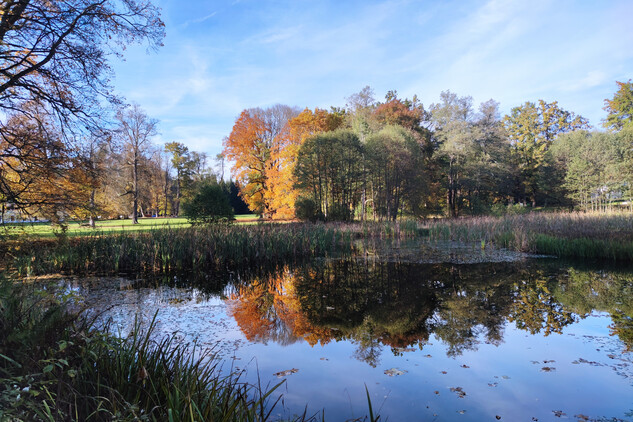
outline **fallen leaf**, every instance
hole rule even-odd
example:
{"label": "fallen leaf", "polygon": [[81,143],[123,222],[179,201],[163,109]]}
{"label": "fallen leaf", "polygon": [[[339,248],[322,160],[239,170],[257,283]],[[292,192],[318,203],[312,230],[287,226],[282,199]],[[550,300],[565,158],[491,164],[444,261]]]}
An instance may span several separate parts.
{"label": "fallen leaf", "polygon": [[298,369],[294,368],[292,369],[286,370],[275,373],[272,375],[279,377],[277,378],[282,378],[295,373],[298,372]]}
{"label": "fallen leaf", "polygon": [[406,370],[402,370],[395,368],[390,368],[392,369],[385,370],[384,373],[385,374],[389,376],[397,376],[405,374],[407,372]]}
{"label": "fallen leaf", "polygon": [[457,393],[458,397],[460,398],[464,398],[466,395],[465,391],[463,391],[462,387],[452,387],[451,386],[450,391],[453,392]]}

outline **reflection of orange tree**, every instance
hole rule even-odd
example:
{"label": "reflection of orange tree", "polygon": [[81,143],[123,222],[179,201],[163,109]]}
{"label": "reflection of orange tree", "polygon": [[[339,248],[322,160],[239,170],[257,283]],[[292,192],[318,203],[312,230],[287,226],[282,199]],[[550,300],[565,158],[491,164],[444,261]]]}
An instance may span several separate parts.
{"label": "reflection of orange tree", "polygon": [[273,340],[283,344],[290,344],[302,338],[312,346],[318,343],[325,344],[329,342],[332,337],[330,329],[315,326],[308,321],[301,308],[301,304],[295,288],[296,277],[291,270],[285,268],[263,282],[255,281],[248,285],[240,286],[237,291],[229,296],[230,304],[230,311],[246,338],[251,341],[263,341]]}

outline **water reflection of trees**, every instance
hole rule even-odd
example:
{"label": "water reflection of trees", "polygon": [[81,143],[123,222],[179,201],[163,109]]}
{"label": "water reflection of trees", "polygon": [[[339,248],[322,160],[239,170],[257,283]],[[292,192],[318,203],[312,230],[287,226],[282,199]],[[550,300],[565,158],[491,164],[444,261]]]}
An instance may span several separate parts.
{"label": "water reflection of trees", "polygon": [[611,312],[613,323],[610,329],[630,347],[633,343],[633,291],[630,273],[608,274],[525,264],[429,265],[397,263],[380,263],[363,260],[340,260],[292,268],[286,267],[270,275],[238,284],[229,296],[230,310],[246,337],[252,341],[290,344],[301,339],[313,345],[348,339],[357,345],[355,357],[372,365],[377,365],[384,346],[390,346],[393,353],[399,353],[408,348],[423,348],[432,332],[447,345],[447,353],[452,356],[475,349],[483,342],[497,345],[503,341],[503,329],[508,320],[530,333],[548,335],[562,332],[563,328],[594,309]]}

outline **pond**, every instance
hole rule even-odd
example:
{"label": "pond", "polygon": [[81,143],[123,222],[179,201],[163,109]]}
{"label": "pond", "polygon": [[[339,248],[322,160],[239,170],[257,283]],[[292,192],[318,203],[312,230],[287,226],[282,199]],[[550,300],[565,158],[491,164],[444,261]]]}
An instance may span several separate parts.
{"label": "pond", "polygon": [[110,318],[122,336],[129,332],[137,315],[147,325],[158,309],[156,335],[174,335],[213,349],[227,370],[245,370],[244,380],[271,386],[285,380],[278,390],[284,398],[274,410],[280,418],[304,413],[313,414],[324,409],[326,420],[352,420],[368,413],[367,388],[374,412],[390,420],[480,421],[485,420],[633,420],[633,305],[633,271],[629,268],[612,268],[505,254],[485,260],[471,248],[474,259],[459,247],[436,259],[420,259],[409,248],[392,248],[390,253],[368,252],[355,257],[316,260],[309,263],[245,272],[220,272],[199,277],[178,277],[165,281],[118,278],[66,279],[62,281],[105,318]]}

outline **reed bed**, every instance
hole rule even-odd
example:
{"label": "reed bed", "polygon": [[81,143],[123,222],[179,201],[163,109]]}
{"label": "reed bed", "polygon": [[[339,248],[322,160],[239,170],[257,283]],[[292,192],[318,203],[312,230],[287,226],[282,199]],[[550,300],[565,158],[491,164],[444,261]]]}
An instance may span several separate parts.
{"label": "reed bed", "polygon": [[482,246],[491,246],[511,249],[519,251],[554,255],[562,257],[573,257],[607,259],[626,261],[633,261],[633,214],[627,213],[593,214],[579,213],[533,213],[529,214],[500,217],[483,217],[436,221],[428,225],[429,236],[430,240],[451,240],[469,242],[481,242]]}
{"label": "reed bed", "polygon": [[108,274],[124,272],[142,272],[163,273],[189,271],[200,271],[225,266],[244,266],[275,263],[287,260],[319,256],[342,251],[350,250],[353,232],[338,226],[291,224],[267,224],[251,226],[214,226],[173,229],[167,228],[153,230],[143,233],[121,233],[113,235],[99,234],[61,241],[35,244],[31,247],[22,243],[19,250],[13,250],[10,265],[18,276],[25,276],[58,273],[84,274],[89,273]]}
{"label": "reed bed", "polygon": [[258,265],[272,265],[289,261],[352,252],[354,238],[369,237],[384,239],[413,237],[420,234],[416,221],[400,223],[312,224],[264,224],[247,226],[219,225],[185,228],[162,228],[140,233],[95,234],[78,238],[64,238],[53,241],[21,242],[7,253],[9,260],[8,265],[18,277],[59,273],[74,274],[105,274],[141,272],[149,273],[196,272],[229,267],[246,267]]}

